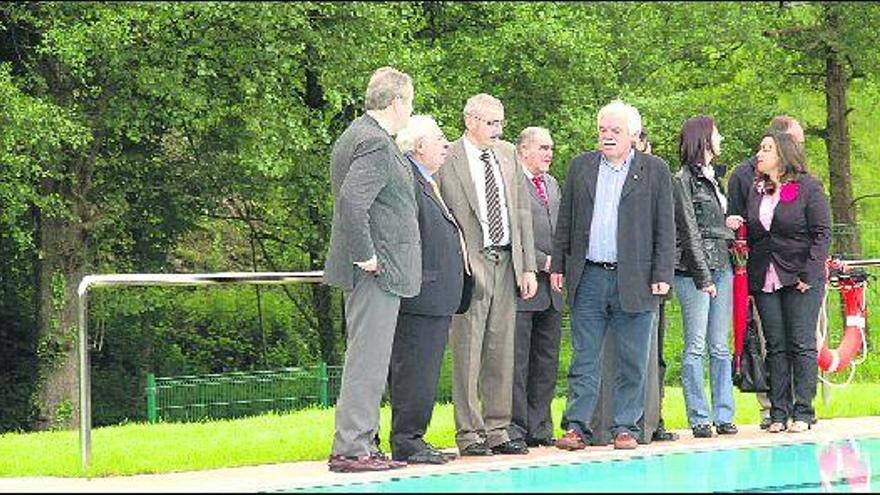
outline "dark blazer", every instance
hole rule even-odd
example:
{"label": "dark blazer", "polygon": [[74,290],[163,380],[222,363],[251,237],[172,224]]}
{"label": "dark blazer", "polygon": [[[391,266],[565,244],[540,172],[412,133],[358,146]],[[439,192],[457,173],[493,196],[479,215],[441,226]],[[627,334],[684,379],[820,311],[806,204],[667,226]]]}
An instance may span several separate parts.
{"label": "dark blazer", "polygon": [[558,183],[554,177],[549,174],[544,174],[546,193],[548,197],[548,206],[546,207],[541,203],[534,185],[526,176],[525,182],[526,188],[529,192],[529,200],[531,207],[533,233],[537,271],[538,288],[536,294],[526,301],[517,295],[517,311],[543,311],[552,306],[561,312],[563,308],[563,299],[561,294],[552,290],[549,285],[549,272],[542,271],[548,256],[552,256],[553,238],[555,230],[561,196],[561,192]]}
{"label": "dark blazer", "polygon": [[[656,309],[660,297],[651,294],[650,285],[657,282],[672,284],[674,268],[675,240],[675,229],[670,171],[666,163],[660,158],[636,151],[622,190],[618,214],[617,250],[618,254],[618,287],[622,309],[628,312],[640,312]],[[565,274],[570,305],[583,272],[589,239],[601,152],[595,151],[582,154],[573,159],[566,179],[557,222],[551,272]]]}
{"label": "dark blazer", "polygon": [[800,186],[798,196],[794,201],[787,203],[780,201],[775,208],[770,230],[766,230],[760,222],[759,211],[762,195],[753,187],[750,192],[747,205],[748,241],[750,253],[747,267],[751,292],[761,293],[770,261],[774,263],[781,283],[786,286],[795,284],[798,279],[813,286],[820,279],[824,281],[826,264],[831,240],[830,233],[830,208],[821,183],[818,179],[807,174],[801,174],[798,180]]}
{"label": "dark blazer", "polygon": [[334,199],[334,207],[329,252],[325,266],[323,279],[324,283],[349,291],[353,289],[356,270],[361,270],[353,262],[370,260],[375,254],[378,260],[377,283],[381,289],[401,297],[417,295],[421,284],[421,249],[412,171],[409,163],[404,159],[392,137],[371,117],[366,114],[355,119],[336,141],[331,156],[331,189]]}
{"label": "dark blazer", "polygon": [[[418,219],[422,250],[422,279],[420,292],[417,297],[401,299],[400,312],[436,316],[446,316],[454,314],[462,301],[462,296],[465,277],[458,223],[443,207],[429,183],[414,164],[412,164],[418,210]],[[467,277],[471,286],[473,282],[471,277]],[[470,289],[466,301],[470,302]]]}
{"label": "dark blazer", "polygon": [[728,210],[727,215],[739,215],[745,219],[747,216],[747,202],[749,195],[749,191],[753,188],[755,177],[755,171],[756,157],[753,155],[735,168],[728,181]]}

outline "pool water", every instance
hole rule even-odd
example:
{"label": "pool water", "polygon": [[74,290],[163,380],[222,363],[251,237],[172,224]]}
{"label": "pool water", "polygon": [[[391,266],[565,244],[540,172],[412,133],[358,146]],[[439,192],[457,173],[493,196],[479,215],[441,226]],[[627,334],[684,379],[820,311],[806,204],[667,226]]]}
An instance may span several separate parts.
{"label": "pool water", "polygon": [[880,437],[861,440],[845,440],[828,443],[806,443],[698,452],[684,452],[653,455],[622,460],[588,461],[566,464],[538,464],[530,466],[462,473],[451,473],[411,476],[376,482],[356,483],[293,489],[288,492],[304,491],[324,493],[343,492],[654,492],[764,491],[805,492],[827,491],[834,492],[867,492],[880,487],[880,462]]}

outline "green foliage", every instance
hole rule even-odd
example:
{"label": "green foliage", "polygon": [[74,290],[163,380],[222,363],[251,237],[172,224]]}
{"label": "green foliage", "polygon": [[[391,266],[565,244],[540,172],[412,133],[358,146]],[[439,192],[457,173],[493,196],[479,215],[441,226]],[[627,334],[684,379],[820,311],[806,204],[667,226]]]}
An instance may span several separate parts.
{"label": "green foliage", "polygon": [[[765,32],[806,28],[802,42],[810,44],[809,30],[826,7],[848,13],[833,45],[851,58],[859,75],[851,91],[855,197],[880,189],[871,162],[880,150],[872,134],[878,120],[876,6],[809,4],[783,9],[776,3],[522,2],[290,3],[150,2],[6,3],[0,9],[0,290],[4,296],[0,310],[14,322],[2,335],[10,341],[9,379],[0,378],[0,396],[15,408],[0,407],[0,429],[28,428],[33,406],[12,397],[32,396],[34,361],[49,359],[53,342],[70,337],[70,304],[57,289],[33,286],[47,259],[64,259],[66,264],[51,278],[74,284],[79,273],[321,270],[326,255],[332,209],[328,163],[333,141],[362,109],[362,96],[369,74],[380,65],[393,65],[414,76],[416,112],[434,114],[451,140],[461,135],[463,102],[474,93],[489,91],[505,103],[508,141],[530,124],[549,128],[556,143],[553,174],[563,180],[571,158],[594,147],[596,109],[616,97],[639,106],[656,153],[677,166],[677,135],[684,119],[703,113],[714,115],[725,138],[722,161],[733,166],[751,154],[761,131],[774,113],[791,113],[812,128],[824,127],[823,94],[810,80],[792,73],[816,71],[816,60],[788,51]],[[232,289],[118,289],[96,291],[91,310],[96,422],[110,423],[141,415],[145,373],[170,374],[284,366],[339,359],[344,347],[339,292],[292,286],[268,290],[243,287]],[[44,289],[53,293],[58,334],[37,343],[36,315]],[[36,233],[43,218],[64,219],[70,245],[51,253]],[[824,143],[812,137],[806,143],[811,166],[822,177],[828,177]],[[857,204],[863,221],[880,219],[880,200],[868,197]]]}

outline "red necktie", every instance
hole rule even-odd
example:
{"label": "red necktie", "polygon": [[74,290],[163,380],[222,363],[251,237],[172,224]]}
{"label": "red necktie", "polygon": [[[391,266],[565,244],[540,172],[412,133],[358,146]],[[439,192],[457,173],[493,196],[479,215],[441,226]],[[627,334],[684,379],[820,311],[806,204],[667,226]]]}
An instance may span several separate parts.
{"label": "red necktie", "polygon": [[542,204],[545,208],[548,206],[548,200],[542,175],[534,175],[531,179],[536,189],[537,194]]}

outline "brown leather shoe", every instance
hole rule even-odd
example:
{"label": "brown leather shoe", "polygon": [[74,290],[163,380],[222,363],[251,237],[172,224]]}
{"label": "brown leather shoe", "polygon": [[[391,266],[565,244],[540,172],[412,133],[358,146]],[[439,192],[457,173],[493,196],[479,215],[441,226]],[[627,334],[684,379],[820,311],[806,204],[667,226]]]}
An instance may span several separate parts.
{"label": "brown leather shoe", "polygon": [[585,449],[586,445],[580,433],[573,429],[566,432],[562,437],[557,440],[555,444],[558,449],[573,451]]}
{"label": "brown leather shoe", "polygon": [[330,472],[346,473],[376,471],[383,471],[392,469],[388,463],[367,455],[358,457],[348,457],[339,455],[335,455],[330,457],[328,464]]}
{"label": "brown leather shoe", "polygon": [[375,461],[387,463],[390,469],[399,469],[407,466],[407,461],[399,461],[393,460],[381,451],[376,452],[372,452],[369,457]]}
{"label": "brown leather shoe", "polygon": [[636,439],[631,433],[627,432],[622,432],[617,434],[614,438],[614,449],[635,449],[638,444]]}

